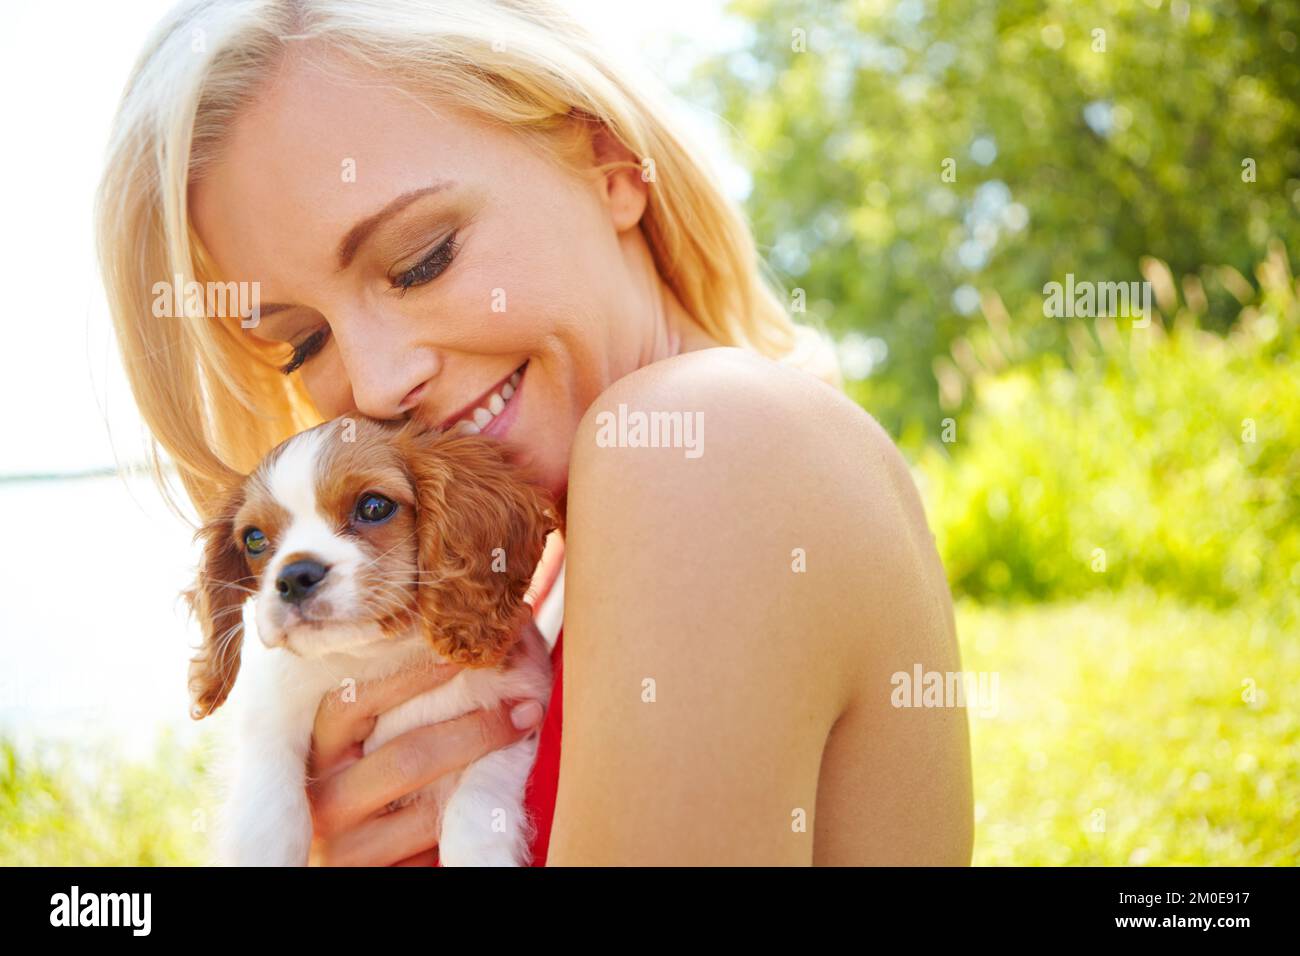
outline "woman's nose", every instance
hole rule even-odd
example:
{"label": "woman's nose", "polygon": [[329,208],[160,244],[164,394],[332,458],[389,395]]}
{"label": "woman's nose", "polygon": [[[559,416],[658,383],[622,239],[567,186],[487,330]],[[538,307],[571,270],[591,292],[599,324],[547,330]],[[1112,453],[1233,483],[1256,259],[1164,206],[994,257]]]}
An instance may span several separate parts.
{"label": "woman's nose", "polygon": [[392,372],[386,377],[365,372],[349,372],[354,407],[358,412],[368,417],[381,420],[391,420],[401,418],[406,410],[405,398],[414,390],[406,384],[410,377]]}
{"label": "woman's nose", "polygon": [[349,381],[354,406],[358,412],[369,417],[383,420],[400,419],[416,404],[427,382],[437,374],[440,363],[439,357],[431,350],[405,341],[391,333],[387,336],[375,335],[367,337],[363,343],[350,342],[344,335],[339,338],[340,355]]}

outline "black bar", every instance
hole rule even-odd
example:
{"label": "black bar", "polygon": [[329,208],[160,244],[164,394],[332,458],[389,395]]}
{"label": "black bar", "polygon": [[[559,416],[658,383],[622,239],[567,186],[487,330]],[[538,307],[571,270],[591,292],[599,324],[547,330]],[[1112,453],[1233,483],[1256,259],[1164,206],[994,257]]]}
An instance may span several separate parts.
{"label": "black bar", "polygon": [[[798,924],[815,937],[833,929],[867,945],[881,929],[914,928],[920,939],[1060,936],[1067,938],[1206,938],[1220,942],[1279,935],[1294,938],[1298,881],[1295,869],[1201,868],[1031,869],[821,869],[813,870],[660,868],[475,870],[455,872],[439,869],[300,870],[0,868],[0,916],[9,932],[135,937],[128,909],[115,926],[52,926],[59,893],[65,898],[59,918],[67,919],[74,885],[84,914],[100,904],[98,894],[149,894],[149,938],[182,941],[256,939],[259,944],[282,936],[295,942],[383,941],[391,930],[454,929],[456,939],[476,924],[489,933],[551,939],[562,928],[572,932],[597,917],[604,926],[624,924],[632,934],[696,924],[738,932]],[[139,897],[136,923],[142,928],[144,896]]]}

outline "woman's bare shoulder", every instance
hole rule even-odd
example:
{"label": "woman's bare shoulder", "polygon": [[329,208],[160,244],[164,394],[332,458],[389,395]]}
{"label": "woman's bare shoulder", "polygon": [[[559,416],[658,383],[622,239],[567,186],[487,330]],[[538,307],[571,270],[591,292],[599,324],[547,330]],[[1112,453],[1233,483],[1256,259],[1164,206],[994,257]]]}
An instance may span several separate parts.
{"label": "woman's bare shoulder", "polygon": [[920,498],[904,457],[878,422],[844,394],[808,374],[739,349],[719,348],[688,353],[645,367],[613,384],[587,411],[577,432],[570,470],[570,520],[587,518],[592,527],[615,528],[643,522],[654,522],[653,548],[659,556],[714,552],[727,544],[731,572],[754,575],[770,561],[796,576],[783,583],[842,596],[855,585],[864,596],[894,584],[929,591],[938,604],[948,596]]}
{"label": "woman's bare shoulder", "polygon": [[[926,575],[915,559],[925,526],[905,464],[882,429],[846,397],[809,376],[737,350],[715,349],[686,354],[638,371],[610,387],[585,414],[571,459],[567,526],[565,743],[553,854],[567,862],[638,861],[777,863],[811,862],[811,848],[766,828],[789,818],[790,808],[815,805],[823,745],[837,720],[861,693],[873,632],[908,625],[942,606],[917,579]],[[680,808],[660,799],[665,788],[690,796],[700,808],[686,827]],[[900,574],[919,603],[899,595]]]}
{"label": "woman's bare shoulder", "polygon": [[718,419],[719,437],[756,433],[777,424],[788,427],[780,434],[768,430],[763,447],[778,445],[822,446],[832,452],[849,444],[868,444],[882,451],[893,446],[887,434],[868,413],[838,390],[807,373],[740,348],[720,347],[689,352],[645,366],[610,385],[589,408],[582,424],[591,428],[602,413],[617,413],[621,404],[629,411],[661,412],[686,411],[705,413]]}
{"label": "woman's bare shoulder", "polygon": [[[686,353],[639,369],[610,386],[585,413],[576,437],[570,477],[580,487],[593,470],[609,469],[608,479],[628,484],[681,481],[679,491],[694,498],[727,491],[730,520],[744,520],[747,504],[762,511],[779,506],[810,527],[821,513],[839,528],[850,512],[897,525],[895,530],[930,538],[921,504],[904,458],[878,421],[840,391],[806,373],[738,348],[715,348]],[[862,543],[868,546],[881,539],[874,535]]]}

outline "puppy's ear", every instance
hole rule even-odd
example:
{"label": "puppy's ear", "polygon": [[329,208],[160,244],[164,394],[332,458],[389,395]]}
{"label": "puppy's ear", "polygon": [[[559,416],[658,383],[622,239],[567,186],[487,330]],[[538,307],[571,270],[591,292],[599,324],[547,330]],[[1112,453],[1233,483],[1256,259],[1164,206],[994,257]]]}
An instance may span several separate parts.
{"label": "puppy's ear", "polygon": [[416,604],[438,653],[468,666],[495,666],[506,659],[528,614],[525,596],[549,533],[558,525],[546,494],[514,472],[496,442],[479,436],[432,434],[403,438],[403,451],[416,493],[419,577]]}
{"label": "puppy's ear", "polygon": [[199,720],[215,711],[227,698],[240,668],[240,655],[244,631],[242,607],[251,590],[252,578],[242,550],[234,540],[234,518],[242,502],[242,489],[230,495],[214,517],[202,526],[195,537],[204,541],[203,553],[195,585],[184,593],[202,628],[204,641],[189,666],[189,684],[192,719]]}

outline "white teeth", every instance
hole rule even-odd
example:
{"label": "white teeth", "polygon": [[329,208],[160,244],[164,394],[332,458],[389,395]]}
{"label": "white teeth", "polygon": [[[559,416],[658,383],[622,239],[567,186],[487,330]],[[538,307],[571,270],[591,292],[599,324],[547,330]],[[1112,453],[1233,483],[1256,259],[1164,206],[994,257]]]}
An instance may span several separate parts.
{"label": "white teeth", "polygon": [[503,411],[507,403],[515,395],[521,376],[520,372],[515,372],[499,391],[489,396],[486,406],[474,409],[469,418],[460,420],[450,430],[455,433],[477,434],[487,427],[493,419]]}

